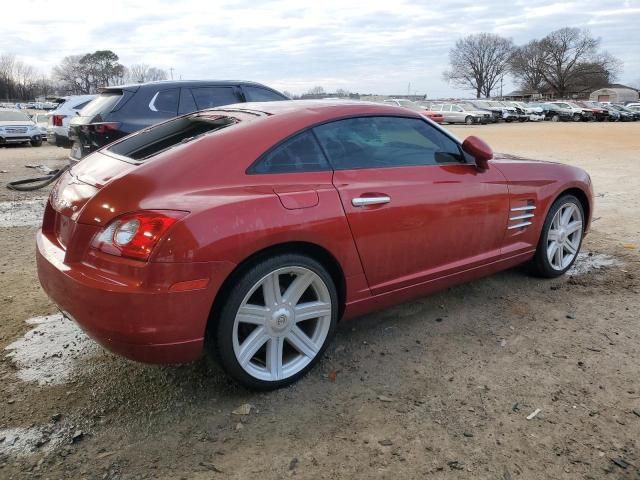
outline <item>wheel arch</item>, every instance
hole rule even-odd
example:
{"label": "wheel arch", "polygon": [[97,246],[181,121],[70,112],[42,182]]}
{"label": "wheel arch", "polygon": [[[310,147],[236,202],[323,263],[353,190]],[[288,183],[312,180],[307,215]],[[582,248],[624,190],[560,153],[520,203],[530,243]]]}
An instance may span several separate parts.
{"label": "wheel arch", "polygon": [[591,203],[589,200],[588,196],[581,188],[575,187],[571,187],[560,192],[549,205],[553,205],[557,200],[563,196],[568,195],[572,195],[576,197],[580,202],[582,206],[585,217],[586,222],[583,222],[583,232],[587,232],[590,223],[591,215]]}
{"label": "wheel arch", "polygon": [[223,303],[223,299],[227,297],[228,292],[232,289],[236,280],[255,264],[266,258],[283,253],[296,253],[308,256],[322,264],[326,269],[334,282],[338,295],[339,310],[337,319],[340,320],[344,312],[346,304],[346,278],[341,265],[334,255],[327,249],[317,244],[303,241],[291,241],[272,245],[253,253],[238,264],[223,282],[214,299],[207,323],[205,337],[208,338],[215,329]]}

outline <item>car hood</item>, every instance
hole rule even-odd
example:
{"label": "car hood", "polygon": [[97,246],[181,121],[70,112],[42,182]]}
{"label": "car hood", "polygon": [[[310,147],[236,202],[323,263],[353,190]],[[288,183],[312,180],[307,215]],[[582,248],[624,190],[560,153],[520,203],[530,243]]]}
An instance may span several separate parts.
{"label": "car hood", "polygon": [[32,122],[27,120],[28,121],[0,121],[0,127],[13,126],[23,126],[34,127],[35,123]]}

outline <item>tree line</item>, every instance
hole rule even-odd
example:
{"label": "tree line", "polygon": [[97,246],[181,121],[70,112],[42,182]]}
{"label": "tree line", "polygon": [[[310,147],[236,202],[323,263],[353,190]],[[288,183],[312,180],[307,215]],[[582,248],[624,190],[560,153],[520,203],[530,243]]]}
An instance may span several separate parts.
{"label": "tree line", "polygon": [[474,91],[477,98],[490,97],[496,90],[506,75],[511,75],[518,83],[521,89],[529,93],[552,94],[558,97],[563,97],[569,94],[589,92],[608,85],[616,79],[622,68],[622,62],[607,52],[600,49],[601,40],[592,36],[588,30],[576,28],[563,28],[552,32],[543,38],[533,40],[523,46],[516,46],[512,40],[490,33],[475,34],[459,39],[449,53],[450,68],[442,74],[445,80],[461,88]]}
{"label": "tree line", "polygon": [[95,92],[101,87],[106,86],[162,80],[166,80],[168,76],[165,70],[144,64],[135,64],[128,67],[119,62],[119,57],[112,50],[100,50],[90,53],[64,57],[60,63],[54,67],[49,75],[43,74],[33,67],[24,63],[11,54],[0,55],[0,99],[6,100],[29,101],[41,96],[90,94]]}

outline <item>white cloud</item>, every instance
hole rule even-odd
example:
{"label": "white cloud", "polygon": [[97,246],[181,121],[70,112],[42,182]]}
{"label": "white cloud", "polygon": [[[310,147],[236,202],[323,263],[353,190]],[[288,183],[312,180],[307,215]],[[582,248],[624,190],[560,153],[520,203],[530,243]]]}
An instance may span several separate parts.
{"label": "white cloud", "polygon": [[[177,78],[233,78],[259,81],[281,89],[300,92],[319,84],[330,90],[341,88],[362,92],[405,93],[410,82],[412,90],[434,96],[459,94],[442,80],[441,73],[447,63],[449,50],[457,38],[472,33],[488,31],[511,37],[517,42],[524,42],[565,26],[589,26],[595,35],[602,37],[602,46],[625,62],[625,79],[632,81],[640,77],[640,55],[634,30],[640,21],[640,6],[637,0],[588,0],[581,2],[564,2],[537,0],[515,0],[506,7],[503,1],[472,2],[457,0],[426,3],[418,0],[372,0],[368,1],[326,0],[322,2],[221,0],[215,2],[158,0],[141,2],[124,0],[96,4],[73,0],[60,0],[53,9],[46,1],[11,2],[3,6],[3,19],[0,34],[0,53],[14,53],[22,60],[46,72],[66,55],[89,52],[98,49],[112,49],[126,65],[143,62],[167,69],[172,67]],[[33,12],[45,12],[36,22]]]}

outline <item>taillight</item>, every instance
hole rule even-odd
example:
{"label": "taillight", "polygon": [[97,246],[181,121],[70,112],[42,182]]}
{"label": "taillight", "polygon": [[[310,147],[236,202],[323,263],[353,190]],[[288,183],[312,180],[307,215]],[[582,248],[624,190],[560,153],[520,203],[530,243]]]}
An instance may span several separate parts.
{"label": "taillight", "polygon": [[55,126],[59,127],[63,126],[63,119],[66,117],[63,115],[53,115],[52,118],[52,122],[53,126]]}
{"label": "taillight", "polygon": [[96,249],[108,254],[147,261],[154,248],[163,237],[173,224],[188,213],[183,211],[145,211],[126,214],[113,220],[98,234],[94,238],[91,246]]}
{"label": "taillight", "polygon": [[105,134],[111,131],[117,130],[121,124],[118,122],[103,122],[101,123],[95,123],[90,125],[90,128],[96,133]]}

